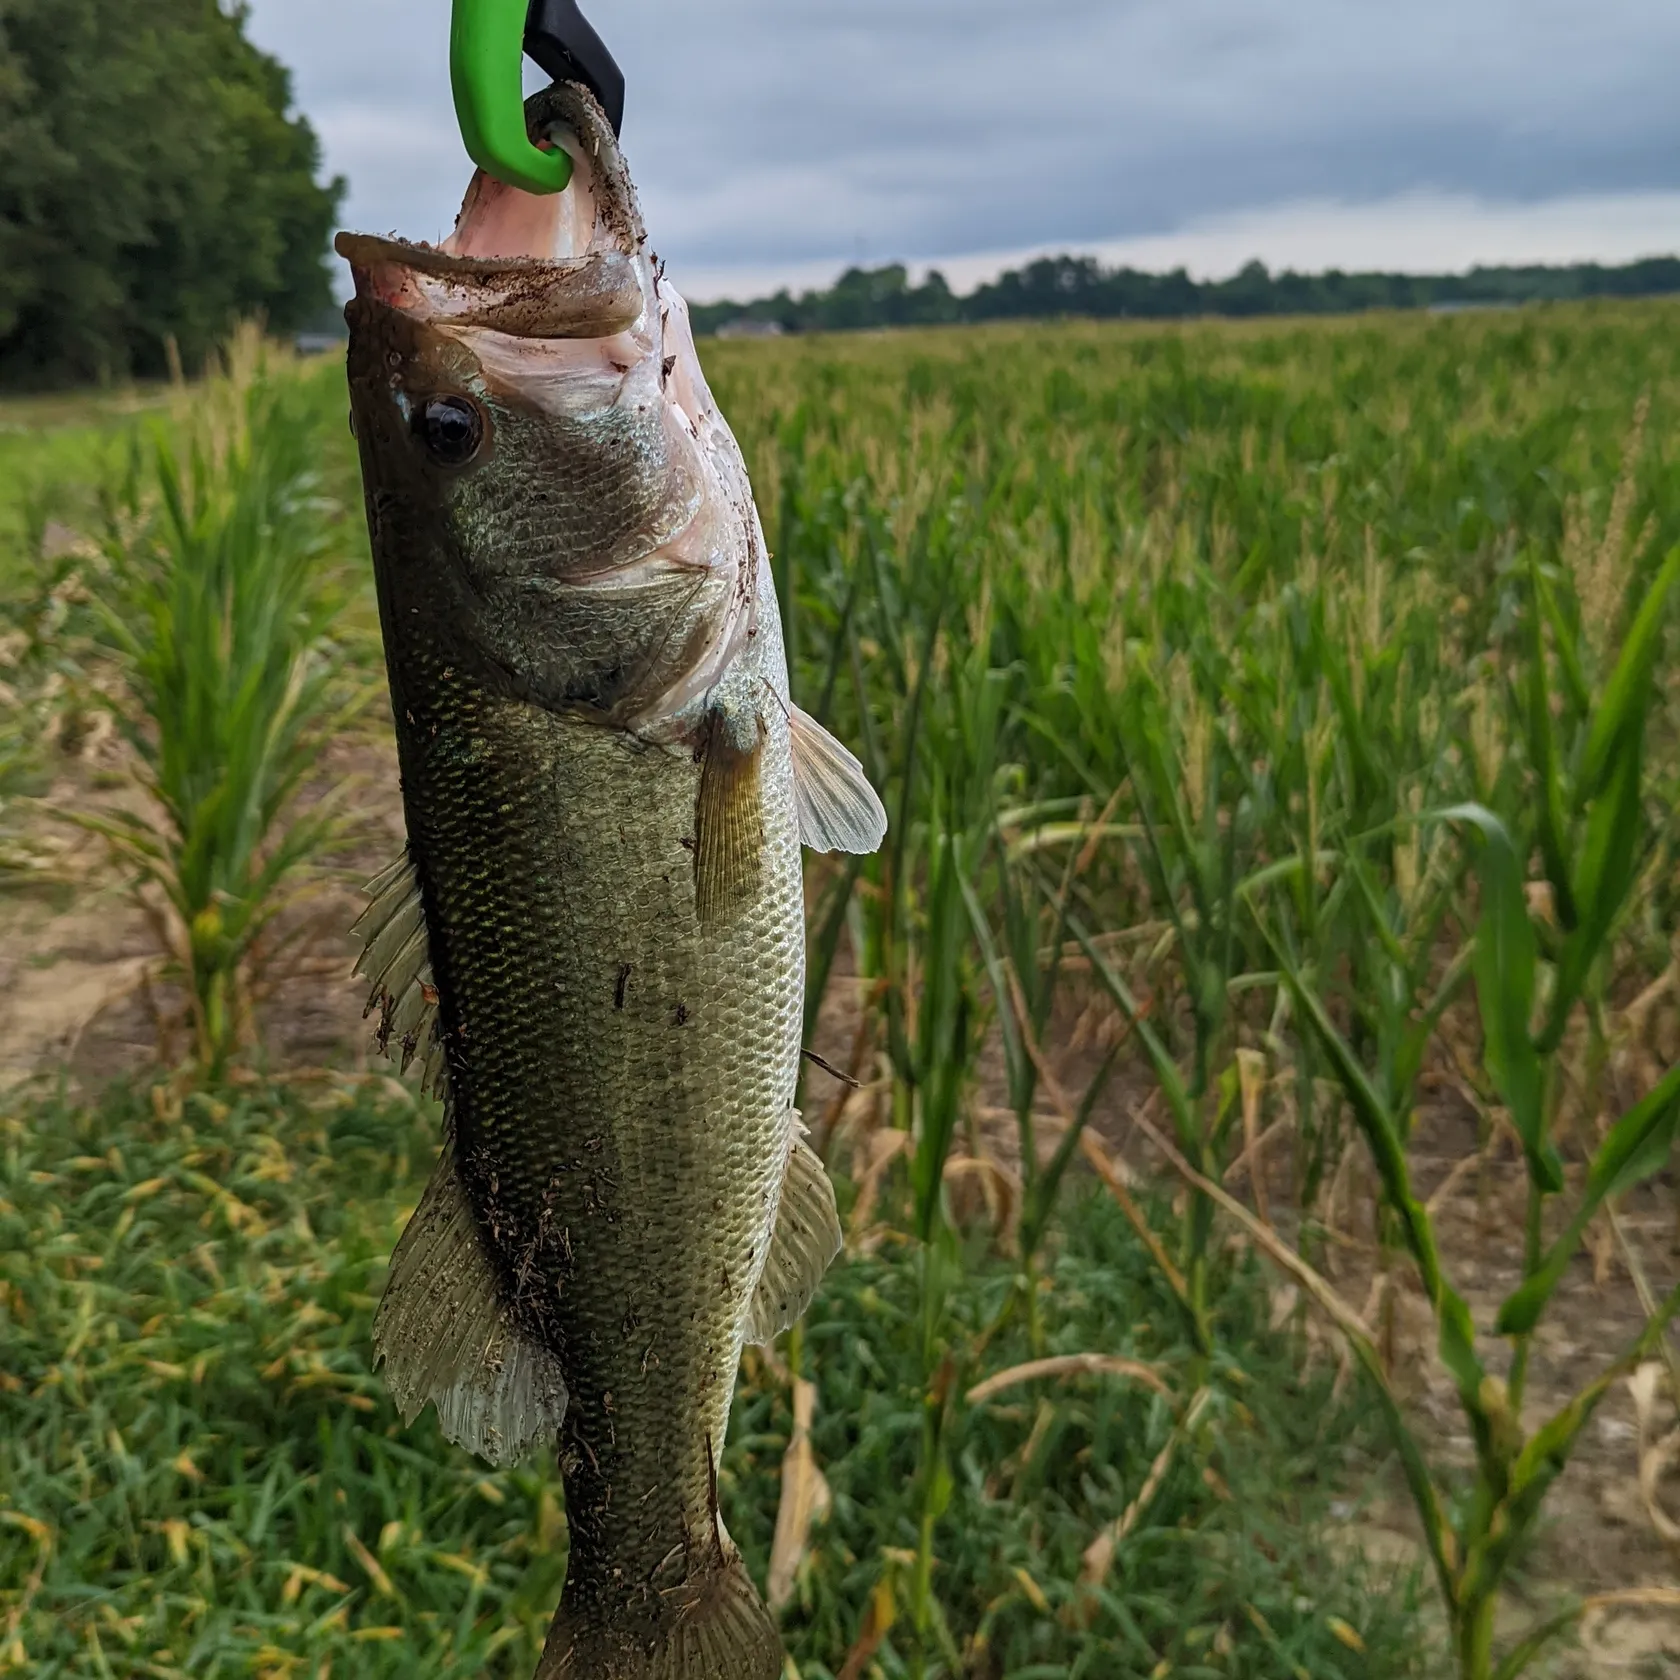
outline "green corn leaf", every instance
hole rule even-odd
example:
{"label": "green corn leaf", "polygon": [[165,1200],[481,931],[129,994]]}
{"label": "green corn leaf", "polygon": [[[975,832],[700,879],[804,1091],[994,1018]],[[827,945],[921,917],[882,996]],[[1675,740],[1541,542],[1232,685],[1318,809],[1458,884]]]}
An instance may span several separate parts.
{"label": "green corn leaf", "polygon": [[1573,1257],[1590,1220],[1607,1197],[1625,1191],[1645,1173],[1660,1166],[1666,1157],[1680,1109],[1680,1069],[1678,1065],[1641,1101],[1616,1121],[1593,1158],[1579,1205],[1569,1225],[1545,1257],[1540,1267],[1506,1300],[1499,1315],[1498,1328],[1503,1335],[1519,1335],[1531,1332]]}
{"label": "green corn leaf", "polygon": [[1651,701],[1653,667],[1660,648],[1667,600],[1680,568],[1679,548],[1670,554],[1641,606],[1592,723],[1577,794],[1577,807],[1590,808],[1573,898],[1580,919],[1562,952],[1554,1000],[1537,1047],[1545,1055],[1561,1043],[1570,1013],[1638,875],[1637,859],[1642,836],[1641,790],[1645,725]]}
{"label": "green corn leaf", "polygon": [[1563,1610],[1543,1621],[1509,1650],[1493,1673],[1493,1680],[1518,1680],[1551,1643],[1572,1629],[1582,1618],[1588,1607],[1585,1600],[1576,1600]]}
{"label": "green corn leaf", "polygon": [[1475,950],[1473,941],[1453,957],[1433,996],[1407,1028],[1396,1056],[1395,1077],[1397,1089],[1403,1093],[1411,1090],[1423,1066],[1428,1047],[1442,1017],[1456,996],[1466,976],[1474,967]]}
{"label": "green corn leaf", "polygon": [[1199,1150],[1200,1146],[1191,1103],[1178,1067],[1140,1009],[1127,984],[1109,962],[1081,921],[1070,912],[1066,925],[1091,963],[1094,975],[1118,1007],[1143,1046],[1171,1111],[1180,1142],[1189,1150]]}
{"label": "green corn leaf", "polygon": [[1557,983],[1545,1026],[1536,1042],[1540,1054],[1551,1054],[1561,1043],[1570,1013],[1638,875],[1638,858],[1642,837],[1641,781],[1643,756],[1642,730],[1621,737],[1609,781],[1595,800],[1584,833],[1577,892],[1581,920],[1565,944],[1558,966]]}
{"label": "green corn leaf", "polygon": [[1553,888],[1559,921],[1566,931],[1573,930],[1577,922],[1573,882],[1565,850],[1566,816],[1563,779],[1558,755],[1543,630],[1545,586],[1536,563],[1531,556],[1529,569],[1532,600],[1529,618],[1529,669],[1527,679],[1528,748],[1536,779],[1537,834],[1547,876]]}
{"label": "green corn leaf", "polygon": [[1326,635],[1320,625],[1318,632],[1324,671],[1344,733],[1346,748],[1351,758],[1356,785],[1363,791],[1383,785],[1384,780],[1365,720],[1355,699],[1351,677],[1343,650]]}
{"label": "green corn leaf", "polygon": [[961,880],[971,861],[962,836],[941,832],[933,840],[926,900],[927,936],[916,1065],[920,1094],[919,1126],[911,1167],[916,1203],[917,1237],[924,1243],[931,1242],[939,1216],[944,1170],[960,1111],[963,1086],[970,1065],[971,1003],[962,969],[967,950]]}
{"label": "green corn leaf", "polygon": [[[1153,777],[1141,776],[1123,744],[1121,749],[1138,802],[1138,814],[1146,837],[1149,860],[1154,869],[1156,893],[1175,931],[1180,949],[1192,964],[1197,963],[1199,947],[1192,939],[1181,912],[1168,857],[1161,841],[1161,832],[1153,814],[1148,782],[1165,783],[1165,801],[1179,828],[1180,858],[1184,860],[1194,890],[1198,888],[1199,877],[1194,858],[1194,839],[1184,833],[1184,814],[1173,783],[1162,763],[1158,749],[1150,755],[1144,770],[1153,769]],[[1202,927],[1207,925],[1198,890],[1196,894]],[[1152,739],[1154,731],[1144,727],[1140,732],[1146,741]]]}
{"label": "green corn leaf", "polygon": [[[1237,882],[1234,891],[1237,898],[1248,899],[1263,889],[1282,882],[1294,882],[1307,876],[1306,861],[1301,853],[1293,853],[1254,871]],[[1321,850],[1314,855],[1313,866],[1315,870],[1332,870],[1344,863],[1344,854],[1337,851]]]}
{"label": "green corn leaf", "polygon": [[844,870],[830,888],[824,912],[814,934],[808,939],[807,982],[802,1043],[809,1044],[813,1041],[819,1014],[827,992],[849,910],[866,859],[855,856],[846,859]]}
{"label": "green corn leaf", "polygon": [[1389,1206],[1399,1217],[1413,1258],[1437,1315],[1440,1355],[1459,1387],[1462,1402],[1476,1423],[1486,1423],[1481,1394],[1485,1373],[1475,1350],[1475,1328],[1467,1303],[1445,1279],[1429,1213],[1413,1194],[1401,1131],[1362,1065],[1332,1020],[1316,992],[1305,981],[1264,923],[1262,929],[1307,1021],[1329,1055],[1372,1152]]}
{"label": "green corn leaf", "polygon": [[1022,712],[1021,720],[1026,727],[1044,739],[1060,759],[1064,761],[1088,792],[1099,800],[1105,800],[1110,789],[1104,777],[1090,762],[1081,749],[1081,741],[1089,737],[1088,727],[1078,736],[1070,738],[1057,730],[1052,723],[1030,708]]}
{"label": "green corn leaf", "polygon": [[[970,924],[993,995],[1008,1081],[1012,1097],[1025,1090],[1029,1104],[1036,1082],[1036,1067],[1025,1047],[1010,985],[1007,961],[1000,950],[988,916],[972,880],[965,874],[961,881],[961,889]],[[1024,1168],[1030,1177],[1031,1168],[1023,1161]]]}
{"label": "green corn leaf", "polygon": [[[1662,1301],[1630,1348],[1535,1431],[1512,1467],[1509,1491],[1502,1505],[1498,1544],[1489,1547],[1485,1566],[1496,1583],[1540,1515],[1545,1496],[1559,1475],[1566,1469],[1580,1435],[1613,1385],[1657,1345],[1680,1304],[1679,1288]],[[1519,1675],[1547,1641],[1576,1618],[1582,1606],[1543,1626],[1529,1639],[1514,1649],[1496,1672],[1496,1678]]]}
{"label": "green corn leaf", "polygon": [[1537,943],[1526,905],[1523,872],[1508,830],[1498,817],[1479,804],[1463,804],[1433,814],[1437,820],[1474,825],[1484,839],[1480,860],[1481,908],[1476,937],[1475,974],[1485,1042],[1484,1055],[1488,1070],[1509,1110],[1535,1181],[1549,1194],[1563,1189],[1562,1166],[1544,1130],[1543,1069],[1528,1027],[1534,1000]]}
{"label": "green corn leaf", "polygon": [[1369,916],[1371,928],[1393,967],[1402,974],[1409,974],[1410,964],[1390,921],[1388,909],[1369,871],[1357,853],[1350,850],[1347,857],[1347,868],[1354,881]]}
{"label": "green corn leaf", "polygon": [[1643,1143],[1636,1146],[1628,1153],[1607,1193],[1611,1197],[1617,1197],[1664,1169],[1672,1155],[1677,1135],[1680,1131],[1680,1100],[1671,1105],[1666,1118],[1648,1132]]}
{"label": "green corn leaf", "polygon": [[1576,627],[1571,624],[1559,605],[1555,593],[1549,589],[1543,589],[1538,603],[1553,631],[1554,647],[1558,657],[1558,666],[1571,711],[1576,718],[1584,718],[1591,709],[1591,692],[1580,656]]}
{"label": "green corn leaf", "polygon": [[1113,1045],[1083,1094],[1072,1123],[1066,1129],[1050,1161],[1032,1184],[1023,1209],[1019,1241],[1023,1254],[1034,1254],[1042,1242],[1054,1211],[1059,1188],[1074,1157],[1099,1099],[1107,1086],[1126,1043],[1122,1038]]}
{"label": "green corn leaf", "polygon": [[1622,1193],[1629,1188],[1648,1170],[1653,1160],[1651,1142],[1665,1135],[1672,1135],[1680,1105],[1680,1066],[1674,1067],[1644,1099],[1633,1107],[1613,1126],[1596,1153],[1589,1169],[1585,1194],[1594,1209],[1605,1197]]}
{"label": "green corn leaf", "polygon": [[1433,1479],[1422,1448],[1393,1391],[1390,1376],[1374,1346],[1363,1336],[1347,1333],[1348,1343],[1369,1379],[1425,1535],[1425,1539],[1444,1601],[1451,1606],[1460,1600],[1459,1584],[1453,1562],[1454,1548],[1451,1521]]}
{"label": "green corn leaf", "polygon": [[1650,680],[1661,646],[1668,595],[1680,573],[1680,546],[1670,552],[1640,607],[1593,718],[1584,755],[1577,799],[1579,807],[1600,795],[1614,772],[1618,745],[1627,734],[1642,732],[1647,709]]}

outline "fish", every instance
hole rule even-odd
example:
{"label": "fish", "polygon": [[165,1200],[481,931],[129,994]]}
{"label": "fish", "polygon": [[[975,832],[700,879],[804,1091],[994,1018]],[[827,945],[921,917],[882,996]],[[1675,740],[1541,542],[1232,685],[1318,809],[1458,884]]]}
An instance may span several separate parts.
{"label": "fish", "polygon": [[537,1671],[539,1680],[777,1680],[783,1643],[718,1513],[718,1467],[743,1345],[768,1343],[801,1316],[842,1244],[833,1188],[794,1108],[802,1039],[805,948],[802,849],[866,854],[881,845],[887,817],[856,756],[792,701],[770,557],[741,452],[704,378],[685,304],[655,260],[616,135],[589,90],[563,81],[527,102],[530,135],[574,159],[568,190],[542,198],[475,175],[452,236],[438,246],[342,233],[336,247],[353,269],[348,368],[401,779],[407,839],[356,927],[381,1046],[443,1101],[444,1141],[437,1167],[393,1254],[372,1350],[405,1423],[434,1405],[445,1437],[499,1467],[554,1443],[570,1541],[563,1590]]}

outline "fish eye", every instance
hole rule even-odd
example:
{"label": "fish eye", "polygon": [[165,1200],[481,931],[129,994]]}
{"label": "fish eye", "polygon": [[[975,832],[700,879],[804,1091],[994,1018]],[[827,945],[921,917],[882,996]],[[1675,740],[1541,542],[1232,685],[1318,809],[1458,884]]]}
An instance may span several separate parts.
{"label": "fish eye", "polygon": [[486,422],[481,409],[469,398],[457,394],[430,398],[418,409],[416,429],[429,455],[439,465],[452,468],[464,467],[476,458],[482,448],[486,433]]}

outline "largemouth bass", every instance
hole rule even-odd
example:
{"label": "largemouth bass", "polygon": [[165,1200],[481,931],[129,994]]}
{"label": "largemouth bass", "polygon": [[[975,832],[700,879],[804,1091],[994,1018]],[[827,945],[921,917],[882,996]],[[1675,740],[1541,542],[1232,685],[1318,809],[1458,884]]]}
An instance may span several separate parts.
{"label": "largemouth bass", "polygon": [[805,979],[801,847],[869,852],[881,842],[886,818],[855,757],[792,704],[768,555],[740,452],[705,383],[682,301],[657,272],[616,138],[590,93],[563,83],[529,102],[532,137],[567,148],[576,170],[565,194],[538,199],[477,176],[452,239],[437,248],[346,234],[338,242],[355,273],[349,363],[409,839],[359,926],[384,1044],[445,1100],[446,1142],[436,1173],[397,1249],[374,1329],[376,1355],[407,1421],[433,1402],[447,1437],[501,1466],[556,1438],[571,1537],[565,1586],[538,1673],[542,1680],[776,1680],[781,1642],[717,1514],[717,1470],[742,1343],[768,1341],[801,1315],[841,1242],[832,1189],[794,1111]]}

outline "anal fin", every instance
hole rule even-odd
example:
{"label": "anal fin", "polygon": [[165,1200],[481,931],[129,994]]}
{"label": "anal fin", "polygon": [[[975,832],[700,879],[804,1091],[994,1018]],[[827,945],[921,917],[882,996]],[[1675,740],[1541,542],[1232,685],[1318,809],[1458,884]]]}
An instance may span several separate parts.
{"label": "anal fin", "polygon": [[777,1221],[761,1277],[750,1304],[746,1327],[746,1341],[765,1346],[798,1321],[809,1305],[830,1263],[839,1254],[843,1241],[833,1186],[819,1157],[801,1137],[795,1141],[789,1160]]}
{"label": "anal fin", "polygon": [[803,845],[820,853],[838,852],[865,855],[875,852],[884,840],[888,822],[886,812],[859,761],[844,745],[805,712],[790,704],[788,710],[796,799]]}
{"label": "anal fin", "polygon": [[412,1423],[429,1402],[435,1404],[444,1436],[501,1469],[518,1462],[540,1437],[557,1432],[566,1410],[566,1388],[554,1355],[522,1332],[506,1299],[500,1275],[479,1231],[451,1142],[445,1149],[420,1204],[398,1244],[373,1330],[376,1363],[384,1362],[386,1382],[406,1423]]}

